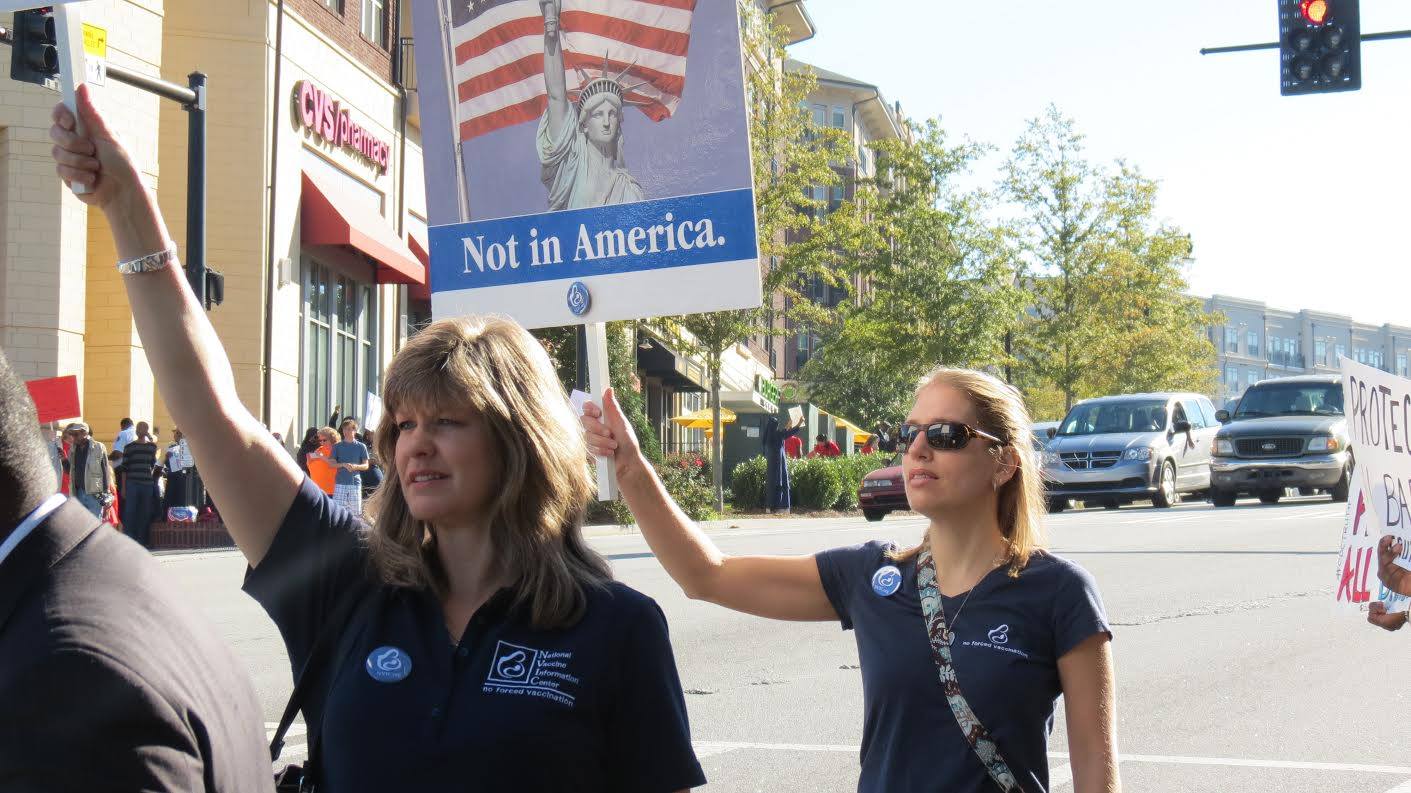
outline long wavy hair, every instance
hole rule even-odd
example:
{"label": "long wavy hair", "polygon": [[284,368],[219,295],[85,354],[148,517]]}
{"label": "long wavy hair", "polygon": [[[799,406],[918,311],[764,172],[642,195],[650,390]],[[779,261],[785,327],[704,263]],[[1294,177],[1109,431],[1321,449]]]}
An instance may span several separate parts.
{"label": "long wavy hair", "polygon": [[587,505],[594,492],[582,430],[545,350],[526,330],[508,318],[491,315],[438,321],[421,331],[396,355],[386,373],[383,392],[384,412],[375,433],[376,451],[385,468],[385,478],[369,503],[375,521],[368,535],[371,562],[385,584],[445,593],[449,582],[436,551],[436,527],[412,516],[401,487],[395,451],[399,435],[396,415],[406,407],[472,409],[487,431],[495,459],[485,461],[485,475],[494,477],[485,510],[495,556],[494,569],[508,573],[517,606],[527,607],[536,629],[551,629],[575,624],[584,613],[588,587],[600,587],[612,578],[607,562],[587,545],[581,533]]}
{"label": "long wavy hair", "polygon": [[[937,385],[947,385],[961,392],[974,407],[979,427],[1001,439],[1002,445],[991,444],[988,451],[997,458],[1009,450],[1017,464],[1015,473],[998,491],[998,522],[1009,549],[1009,576],[1017,576],[1033,554],[1044,549],[1044,519],[1046,507],[1038,457],[1032,445],[1032,421],[1021,394],[1014,387],[991,375],[977,370],[940,367],[933,370],[922,379],[915,393],[918,397],[924,390]],[[899,561],[911,558],[921,551],[919,545],[891,553],[893,559]]]}

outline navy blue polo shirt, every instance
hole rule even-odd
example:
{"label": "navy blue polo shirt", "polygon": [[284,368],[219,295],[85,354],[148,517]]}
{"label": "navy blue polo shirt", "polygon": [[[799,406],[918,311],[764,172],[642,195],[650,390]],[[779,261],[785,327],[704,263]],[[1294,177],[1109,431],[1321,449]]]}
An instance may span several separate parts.
{"label": "navy blue polo shirt", "polygon": [[[996,787],[962,733],[946,699],[932,655],[916,584],[916,560],[900,563],[902,588],[890,596],[879,595],[871,585],[875,571],[892,563],[884,555],[893,545],[877,541],[823,552],[815,557],[826,594],[841,618],[843,628],[855,630],[864,691],[864,718],[859,793],[921,793],[992,792]],[[1007,566],[992,571],[977,584],[961,611],[965,596],[941,598],[955,637],[951,652],[960,687],[975,714],[990,732],[1025,791],[1048,790],[1047,742],[1052,730],[1056,700],[1061,693],[1057,660],[1084,640],[1097,633],[1112,635],[1094,579],[1077,564],[1047,553],[1035,553],[1016,579],[1009,576]]]}
{"label": "navy blue polo shirt", "polygon": [[311,726],[322,723],[323,782],[329,793],[408,791],[624,791],[666,793],[705,784],[692,748],[685,705],[664,616],[653,600],[617,582],[589,591],[585,617],[569,628],[536,631],[505,589],[476,613],[459,643],[451,642],[437,597],[430,592],[379,585],[372,575],[357,521],[306,479],[261,565],[247,573],[244,589],[263,606],[280,629],[294,670],[301,669],[320,630],[346,590],[362,588],[370,599],[340,639],[331,685],[314,693],[304,715]]}

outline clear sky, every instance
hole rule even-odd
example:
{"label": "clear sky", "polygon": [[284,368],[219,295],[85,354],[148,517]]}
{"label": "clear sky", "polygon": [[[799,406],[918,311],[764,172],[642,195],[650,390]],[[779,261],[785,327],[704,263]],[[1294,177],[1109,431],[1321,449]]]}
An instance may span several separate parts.
{"label": "clear sky", "polygon": [[[1095,162],[1124,158],[1161,183],[1160,216],[1194,235],[1191,292],[1263,299],[1276,308],[1331,310],[1364,322],[1411,324],[1411,39],[1362,44],[1363,90],[1322,96],[1280,97],[1278,50],[1200,56],[1200,47],[1276,41],[1278,34],[1275,0],[986,0],[960,3],[948,0],[806,0],[819,32],[815,38],[791,48],[793,57],[876,85],[911,118],[940,117],[950,134],[998,146],[980,172],[992,173],[1029,120],[1051,102],[1076,120]],[[1401,0],[1361,0],[1362,32],[1411,29],[1411,4]]]}

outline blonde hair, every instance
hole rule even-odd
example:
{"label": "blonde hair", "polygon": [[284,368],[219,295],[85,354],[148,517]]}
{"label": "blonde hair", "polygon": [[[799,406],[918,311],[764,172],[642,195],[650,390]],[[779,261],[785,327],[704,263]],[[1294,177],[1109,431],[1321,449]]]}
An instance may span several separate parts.
{"label": "blonde hair", "polygon": [[331,446],[341,441],[341,437],[337,430],[331,427],[326,426],[321,428],[317,432],[317,436],[322,441],[327,439]]}
{"label": "blonde hair", "polygon": [[[939,367],[924,376],[915,392],[916,397],[934,385],[945,385],[960,391],[974,408],[979,428],[1002,439],[1003,445],[990,445],[990,452],[997,457],[1007,450],[1011,451],[1016,462],[1015,474],[997,491],[999,527],[1009,546],[1009,576],[1014,577],[1027,565],[1032,554],[1044,550],[1044,519],[1046,508],[1038,458],[1032,446],[1031,418],[1021,395],[1014,387],[989,374],[975,370]],[[921,550],[919,546],[893,552],[890,557],[899,562],[914,556]]]}
{"label": "blonde hair", "polygon": [[529,333],[510,319],[493,315],[437,321],[420,332],[397,354],[386,372],[383,394],[384,412],[374,435],[378,457],[385,463],[385,477],[369,505],[376,520],[368,535],[371,562],[384,583],[445,593],[448,581],[435,550],[435,528],[412,516],[402,491],[395,454],[399,432],[396,415],[406,407],[472,409],[483,424],[497,459],[486,460],[486,476],[494,476],[484,518],[490,529],[497,571],[506,573],[515,592],[515,604],[527,606],[536,629],[562,628],[578,621],[586,607],[586,588],[601,586],[612,578],[608,564],[582,539],[582,525],[594,487],[587,463],[587,449],[576,417],[545,350]]}

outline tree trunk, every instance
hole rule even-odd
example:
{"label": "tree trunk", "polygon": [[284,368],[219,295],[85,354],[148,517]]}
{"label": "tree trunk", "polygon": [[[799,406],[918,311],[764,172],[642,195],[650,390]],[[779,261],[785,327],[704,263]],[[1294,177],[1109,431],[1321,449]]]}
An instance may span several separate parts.
{"label": "tree trunk", "polygon": [[712,425],[713,429],[711,442],[712,456],[712,469],[715,498],[715,511],[720,514],[724,512],[722,456],[723,446],[720,397],[720,361],[717,356],[710,362],[710,371],[712,398]]}

